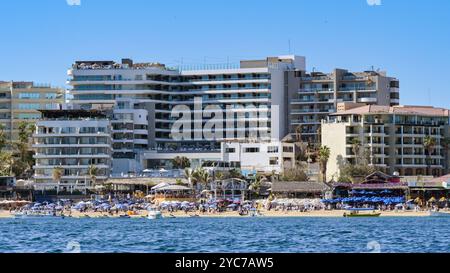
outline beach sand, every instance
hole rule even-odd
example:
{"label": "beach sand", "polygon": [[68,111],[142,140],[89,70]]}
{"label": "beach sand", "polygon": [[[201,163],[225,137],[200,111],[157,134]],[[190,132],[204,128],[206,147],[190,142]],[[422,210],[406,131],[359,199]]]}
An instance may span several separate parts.
{"label": "beach sand", "polygon": [[[306,212],[288,211],[290,212],[282,211],[273,211],[262,210],[261,214],[266,217],[342,217],[344,212],[343,210],[337,210],[327,211],[323,210],[317,211]],[[190,217],[195,214],[199,215],[201,217],[251,217],[249,216],[239,216],[238,212],[233,211],[218,213],[204,213],[206,214],[195,212],[197,213],[192,212],[186,213],[181,211],[171,213],[163,212],[163,216],[168,217],[166,216],[172,215],[179,218],[184,217]],[[428,216],[428,212],[423,211],[419,212],[411,211],[386,211],[381,213],[381,217],[421,217]],[[83,217],[87,215],[92,218],[96,218],[108,215],[108,217],[119,217],[119,215],[125,215],[124,211],[118,215],[114,214],[113,216],[109,215],[106,213],[97,213],[93,212],[81,213],[77,211],[72,211],[72,217],[77,218]],[[0,218],[13,218],[9,211],[0,210]],[[147,217],[147,211],[138,211],[137,215],[133,215],[130,217],[134,218]],[[68,214],[66,212],[66,217]]]}

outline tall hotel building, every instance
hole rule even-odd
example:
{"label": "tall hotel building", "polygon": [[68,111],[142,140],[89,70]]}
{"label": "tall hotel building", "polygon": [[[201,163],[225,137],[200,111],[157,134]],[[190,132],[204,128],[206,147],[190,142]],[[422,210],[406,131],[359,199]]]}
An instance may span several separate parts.
{"label": "tall hotel building", "polygon": [[[259,140],[280,140],[289,133],[288,113],[290,92],[296,91],[289,84],[289,71],[305,71],[305,57],[290,56],[269,57],[263,60],[241,61],[240,66],[234,67],[227,65],[185,69],[172,69],[157,63],[137,63],[125,58],[120,64],[112,61],[77,61],[68,73],[71,78],[68,83],[73,86],[71,93],[73,97],[72,103],[84,109],[113,109],[112,123],[114,172],[160,167],[176,156],[184,155],[193,160],[221,160],[221,141],[250,139]],[[208,113],[208,106],[217,105],[227,113],[231,113],[237,119],[230,124],[224,118],[221,138],[208,139],[195,137],[199,129],[195,125],[204,126],[211,117]],[[172,135],[171,129],[177,119],[171,115],[173,108],[179,105],[186,105],[192,112],[192,121],[188,132],[192,139],[175,139]],[[195,108],[195,101],[201,99],[202,104],[201,108]],[[195,114],[203,111],[203,116]]]}
{"label": "tall hotel building", "polygon": [[[370,105],[357,107],[343,103],[338,105],[338,112],[329,116],[328,120],[322,122],[322,144],[330,148],[330,157],[327,168],[327,179],[338,178],[341,167],[346,163],[355,164],[359,160],[368,160],[368,164],[376,167],[388,173],[398,172],[401,176],[420,175],[428,175],[440,176],[449,171],[449,148],[445,140],[450,137],[449,126],[449,109],[420,106],[384,106]],[[434,145],[427,146],[425,140],[428,136],[434,140]]]}
{"label": "tall hotel building", "polygon": [[289,115],[290,125],[290,132],[299,136],[305,141],[316,143],[320,142],[320,137],[318,138],[321,120],[326,119],[329,114],[336,112],[337,104],[341,102],[345,102],[360,103],[368,105],[376,105],[393,106],[399,104],[399,80],[395,78],[389,77],[383,72],[368,71],[362,72],[352,72],[342,69],[336,69],[331,73],[311,72],[313,73],[293,72],[296,76],[290,78],[295,82],[291,84],[297,87],[296,92],[291,93]]}
{"label": "tall hotel building", "polygon": [[[37,153],[34,156],[36,160],[34,178],[36,183],[35,190],[53,190],[67,192],[82,191],[95,188],[94,182],[99,184],[107,180],[110,175],[111,169],[111,154],[112,154],[110,122],[106,114],[101,111],[92,110],[88,111],[80,110],[42,110],[42,117],[36,124],[36,131],[32,138],[34,138],[33,147]],[[60,181],[55,181],[53,174],[54,169],[58,167],[63,170]],[[96,181],[94,181],[88,171],[90,165],[95,165],[97,169],[96,177]]]}
{"label": "tall hotel building", "polygon": [[4,125],[4,130],[10,141],[15,141],[18,137],[18,127],[21,121],[34,122],[42,116],[39,110],[46,110],[59,109],[60,105],[64,102],[64,90],[59,88],[54,88],[48,85],[39,85],[32,82],[0,82],[0,124]]}

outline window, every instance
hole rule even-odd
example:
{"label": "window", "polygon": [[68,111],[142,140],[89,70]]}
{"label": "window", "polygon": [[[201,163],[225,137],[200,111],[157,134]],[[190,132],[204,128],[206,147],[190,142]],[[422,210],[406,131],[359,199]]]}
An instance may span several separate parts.
{"label": "window", "polygon": [[46,99],[56,99],[57,98],[57,94],[55,93],[46,93],[45,96]]}
{"label": "window", "polygon": [[38,93],[19,93],[19,99],[38,99],[40,98],[40,94]]}
{"label": "window", "polygon": [[19,115],[18,113],[18,118],[21,119],[38,119],[42,116],[40,114],[36,114],[24,113],[20,113]]}
{"label": "window", "polygon": [[225,151],[227,153],[235,153],[235,148],[226,148]]}
{"label": "window", "polygon": [[248,147],[244,149],[244,152],[247,153],[257,153],[261,150],[257,147]]}
{"label": "window", "polygon": [[23,103],[19,103],[17,108],[23,110],[36,110],[40,108],[40,104],[33,104]]}
{"label": "window", "polygon": [[269,153],[278,153],[278,146],[268,146],[267,151]]}
{"label": "window", "polygon": [[283,148],[283,152],[288,153],[293,153],[293,147],[291,146],[284,146]]}
{"label": "window", "polygon": [[278,165],[278,157],[271,157],[269,160],[269,165]]}

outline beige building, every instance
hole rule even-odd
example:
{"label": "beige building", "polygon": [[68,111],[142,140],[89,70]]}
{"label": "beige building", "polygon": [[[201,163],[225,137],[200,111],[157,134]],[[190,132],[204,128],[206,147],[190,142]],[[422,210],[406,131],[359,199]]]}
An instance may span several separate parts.
{"label": "beige building", "polygon": [[330,73],[315,72],[307,73],[300,71],[290,72],[289,83],[289,88],[296,89],[296,92],[289,93],[289,125],[290,133],[295,134],[301,134],[302,140],[310,142],[317,142],[321,120],[326,119],[329,114],[337,111],[337,105],[342,102],[359,103],[363,105],[378,105],[393,106],[399,104],[399,80],[395,78],[387,76],[385,72],[370,71],[358,72],[352,72],[342,69],[335,69]]}
{"label": "beige building", "polygon": [[[371,165],[375,166],[388,173],[397,172],[401,175],[424,175],[428,172],[435,176],[440,176],[449,171],[449,155],[448,148],[444,142],[449,136],[449,109],[420,106],[382,106],[374,105],[360,106],[356,104],[339,105],[338,109],[342,110],[329,116],[328,120],[322,121],[322,144],[330,148],[330,157],[327,167],[327,179],[338,179],[340,168],[347,162],[354,165],[359,160],[365,160]],[[428,135],[435,140],[435,145],[429,152],[423,142]],[[359,156],[355,156],[355,151]]]}
{"label": "beige building", "polygon": [[47,85],[37,85],[32,82],[4,82],[0,81],[0,124],[4,125],[6,133],[9,139],[13,141],[17,139],[17,131],[20,121],[34,122],[41,117],[41,113],[37,110],[44,110],[59,109],[59,105],[64,102],[64,90],[59,88],[54,88]]}

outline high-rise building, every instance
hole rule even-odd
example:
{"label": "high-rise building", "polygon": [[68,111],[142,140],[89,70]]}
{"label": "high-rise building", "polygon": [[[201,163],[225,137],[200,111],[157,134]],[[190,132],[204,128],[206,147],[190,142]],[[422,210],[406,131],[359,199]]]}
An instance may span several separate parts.
{"label": "high-rise building", "polygon": [[[237,140],[245,141],[249,139],[263,141],[280,140],[289,133],[287,116],[289,92],[296,91],[288,86],[287,71],[305,71],[305,57],[289,56],[270,57],[262,60],[241,61],[239,65],[208,65],[201,67],[185,67],[173,69],[158,63],[137,63],[125,58],[120,64],[112,61],[77,61],[68,73],[72,78],[68,83],[73,86],[71,93],[73,97],[72,103],[78,105],[83,109],[113,109],[112,125],[113,129],[115,172],[123,172],[122,168],[135,169],[163,166],[176,156],[184,155],[194,160],[221,160],[220,141]],[[139,166],[130,166],[130,159],[135,159]],[[205,128],[210,128],[211,134],[205,133]],[[213,126],[209,121],[214,117]],[[179,123],[181,117],[186,119]],[[190,111],[186,115],[183,111]]]}
{"label": "high-rise building", "polygon": [[445,142],[446,138],[450,137],[449,126],[449,109],[420,106],[383,106],[371,105],[356,107],[343,104],[338,106],[340,111],[329,116],[328,120],[322,122],[322,144],[330,148],[330,156],[327,167],[327,179],[338,178],[341,169],[346,163],[355,164],[365,162],[390,174],[397,172],[401,175],[431,175],[438,176],[449,172],[449,151],[448,146]]}
{"label": "high-rise building", "polygon": [[338,103],[345,102],[361,103],[363,105],[376,105],[393,106],[399,104],[399,80],[395,78],[387,76],[385,72],[366,71],[364,72],[352,72],[342,69],[336,69],[331,73],[314,72],[310,73],[298,72],[290,72],[290,85],[295,86],[296,92],[294,92],[290,98],[289,121],[290,132],[300,137],[305,141],[317,143],[319,139],[321,120],[325,119],[330,114],[336,112]]}
{"label": "high-rise building", "polygon": [[[82,191],[95,187],[95,183],[100,184],[107,180],[110,175],[111,169],[112,152],[111,139],[111,126],[106,114],[101,111],[95,110],[41,110],[42,117],[36,124],[36,131],[34,135],[33,147],[37,153],[35,155],[36,163],[34,167],[35,173],[35,190],[51,190],[67,192]],[[60,181],[56,181],[53,174],[55,168],[62,168],[62,175]],[[95,182],[89,171],[90,166],[95,166],[97,170],[95,177]]]}
{"label": "high-rise building", "polygon": [[39,110],[46,110],[59,109],[59,107],[64,101],[64,90],[59,88],[55,88],[48,85],[39,85],[32,82],[0,82],[0,122],[4,127],[5,132],[11,142],[17,140],[18,134],[17,129],[21,121],[34,122],[42,116]]}

